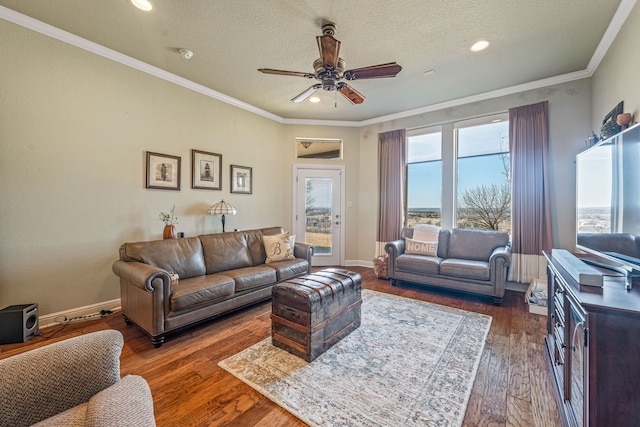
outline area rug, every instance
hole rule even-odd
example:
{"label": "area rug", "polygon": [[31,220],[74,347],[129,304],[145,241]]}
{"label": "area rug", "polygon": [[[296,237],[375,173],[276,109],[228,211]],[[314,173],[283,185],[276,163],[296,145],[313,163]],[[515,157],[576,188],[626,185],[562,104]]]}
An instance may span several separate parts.
{"label": "area rug", "polygon": [[221,367],[297,417],[310,426],[460,426],[463,420],[487,334],[492,320],[489,316],[363,289],[362,325],[310,364],[272,345],[270,337],[219,363]]}

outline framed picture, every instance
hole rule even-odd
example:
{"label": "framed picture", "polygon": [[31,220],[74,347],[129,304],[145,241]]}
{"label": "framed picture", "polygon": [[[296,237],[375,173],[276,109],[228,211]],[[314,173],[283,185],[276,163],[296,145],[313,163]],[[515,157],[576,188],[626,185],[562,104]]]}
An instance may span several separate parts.
{"label": "framed picture", "polygon": [[197,189],[222,190],[222,175],[221,171],[222,159],[222,155],[220,154],[213,153],[192,149],[192,188]]}
{"label": "framed picture", "polygon": [[231,171],[231,193],[237,193],[252,194],[252,167],[247,167],[235,165],[231,165],[230,169]]}
{"label": "framed picture", "polygon": [[181,157],[151,152],[147,152],[146,159],[146,188],[155,189],[176,190],[180,191],[181,179]]}
{"label": "framed picture", "polygon": [[611,120],[615,123],[618,115],[623,113],[624,101],[621,101],[607,114],[603,120],[602,124],[604,125],[607,121]]}

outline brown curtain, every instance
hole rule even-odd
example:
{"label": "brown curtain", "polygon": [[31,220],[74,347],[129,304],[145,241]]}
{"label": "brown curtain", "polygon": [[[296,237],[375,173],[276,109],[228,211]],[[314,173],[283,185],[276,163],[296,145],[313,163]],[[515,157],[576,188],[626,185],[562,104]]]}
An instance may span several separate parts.
{"label": "brown curtain", "polygon": [[378,134],[378,192],[379,196],[378,215],[378,222],[376,238],[376,255],[384,254],[384,246],[387,242],[399,239],[403,224],[403,212],[404,208],[403,197],[405,181],[406,149],[406,131],[402,129]]}
{"label": "brown curtain", "polygon": [[550,184],[548,172],[548,101],[540,103],[509,109],[509,126],[512,184],[512,246],[513,252],[509,280],[525,283],[530,283],[535,277],[544,277],[546,264],[542,252],[552,250],[552,236],[549,191]]}

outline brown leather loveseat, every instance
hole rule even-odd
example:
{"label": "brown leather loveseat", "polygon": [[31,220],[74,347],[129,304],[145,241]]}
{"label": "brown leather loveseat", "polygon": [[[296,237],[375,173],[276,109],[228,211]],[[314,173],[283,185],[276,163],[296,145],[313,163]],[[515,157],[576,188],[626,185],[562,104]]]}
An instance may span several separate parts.
{"label": "brown leather loveseat", "polygon": [[[195,237],[122,244],[120,248],[120,259],[113,264],[113,272],[120,277],[121,307],[126,321],[137,325],[150,335],[153,345],[158,347],[164,342],[166,333],[243,307],[270,298],[272,285],[310,272],[313,246],[297,241],[292,251],[288,250],[286,235],[280,226],[253,230],[202,235]],[[269,247],[265,249],[265,240]]]}
{"label": "brown leather loveseat", "polygon": [[387,243],[385,249],[388,254],[388,275],[392,284],[403,281],[446,288],[478,294],[491,296],[495,305],[501,304],[504,295],[507,270],[511,260],[510,236],[507,232],[487,230],[465,229],[439,230],[431,242],[420,242],[413,239],[415,228],[405,227],[400,240]]}

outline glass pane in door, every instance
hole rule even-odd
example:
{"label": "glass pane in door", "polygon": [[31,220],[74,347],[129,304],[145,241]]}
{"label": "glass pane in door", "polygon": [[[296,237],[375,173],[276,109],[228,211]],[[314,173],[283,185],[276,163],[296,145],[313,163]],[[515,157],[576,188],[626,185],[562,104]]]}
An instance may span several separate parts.
{"label": "glass pane in door", "polygon": [[315,253],[331,255],[332,251],[332,220],[333,180],[328,178],[305,178],[305,224],[306,224],[304,241],[315,246]]}

